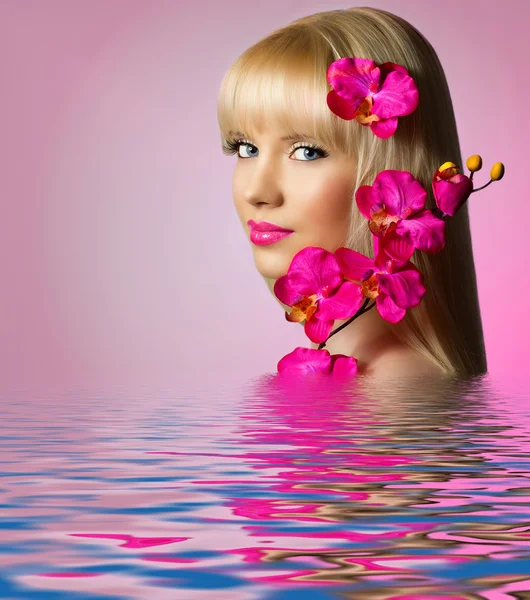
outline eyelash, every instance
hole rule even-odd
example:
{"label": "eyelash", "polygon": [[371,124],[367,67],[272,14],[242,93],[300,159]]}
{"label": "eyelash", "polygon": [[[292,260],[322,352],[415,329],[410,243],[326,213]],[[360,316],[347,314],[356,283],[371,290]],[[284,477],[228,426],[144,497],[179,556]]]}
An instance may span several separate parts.
{"label": "eyelash", "polygon": [[[238,153],[239,147],[241,145],[248,145],[252,146],[256,148],[254,144],[248,140],[235,140],[231,139],[227,140],[225,145],[223,145],[223,153],[230,155]],[[292,154],[296,149],[303,148],[308,148],[316,150],[324,157],[329,156],[329,153],[320,146],[316,144],[312,144],[299,142],[291,147],[289,154]],[[314,162],[309,160],[307,161],[300,161],[303,162]]]}

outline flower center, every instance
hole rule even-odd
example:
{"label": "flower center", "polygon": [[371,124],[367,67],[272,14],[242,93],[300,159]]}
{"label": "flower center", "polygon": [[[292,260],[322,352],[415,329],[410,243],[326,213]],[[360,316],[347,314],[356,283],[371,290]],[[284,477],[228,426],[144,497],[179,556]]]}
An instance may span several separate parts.
{"label": "flower center", "polygon": [[314,295],[304,297],[297,303],[291,307],[291,312],[285,314],[287,320],[293,322],[299,322],[310,319],[317,309],[318,294],[312,294]]}
{"label": "flower center", "polygon": [[366,125],[374,121],[378,121],[381,119],[376,115],[371,113],[371,109],[373,105],[373,100],[371,96],[367,96],[361,103],[355,112],[355,118],[362,124]]}
{"label": "flower center", "polygon": [[379,294],[379,286],[376,274],[373,274],[365,280],[361,282],[361,289],[362,295],[368,298],[372,299],[376,298]]}
{"label": "flower center", "polygon": [[369,229],[376,235],[378,234],[385,235],[395,229],[400,220],[400,217],[395,215],[388,215],[384,204],[381,209],[371,213],[371,219],[369,222]]}

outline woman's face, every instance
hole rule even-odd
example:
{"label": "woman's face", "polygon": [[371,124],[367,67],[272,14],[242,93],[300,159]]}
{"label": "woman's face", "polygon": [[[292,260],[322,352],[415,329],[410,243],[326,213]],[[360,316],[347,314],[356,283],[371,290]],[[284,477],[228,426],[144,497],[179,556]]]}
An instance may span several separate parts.
{"label": "woman's face", "polygon": [[[289,265],[297,252],[308,246],[318,246],[333,252],[344,244],[348,234],[355,176],[354,160],[348,155],[323,147],[319,141],[306,136],[283,140],[284,130],[267,128],[251,138],[249,132],[234,136],[235,140],[246,140],[238,144],[237,161],[233,177],[233,191],[234,203],[245,232],[253,250],[255,265],[262,276],[275,279],[287,273]],[[268,245],[260,245],[250,240],[251,228],[247,222],[251,219],[256,222],[266,221],[294,232]],[[307,147],[307,144],[318,144],[328,155],[324,156],[319,150]]]}

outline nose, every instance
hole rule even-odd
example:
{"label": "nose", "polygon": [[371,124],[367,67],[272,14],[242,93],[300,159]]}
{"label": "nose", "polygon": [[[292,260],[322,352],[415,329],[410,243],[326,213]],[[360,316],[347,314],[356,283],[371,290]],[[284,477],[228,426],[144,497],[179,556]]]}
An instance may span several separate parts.
{"label": "nose", "polygon": [[[244,191],[244,199],[252,206],[269,206],[274,207],[283,204],[284,198],[280,175],[272,162],[266,163],[262,158],[262,163],[252,167],[252,172],[249,176],[246,187]],[[258,159],[245,159],[250,160],[256,163]]]}

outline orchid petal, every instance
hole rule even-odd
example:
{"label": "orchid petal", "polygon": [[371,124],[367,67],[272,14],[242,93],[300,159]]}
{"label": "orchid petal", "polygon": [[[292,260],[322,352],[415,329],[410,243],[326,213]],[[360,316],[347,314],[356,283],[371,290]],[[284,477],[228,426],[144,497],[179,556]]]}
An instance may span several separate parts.
{"label": "orchid petal", "polygon": [[274,292],[278,299],[285,304],[292,305],[295,297],[307,296],[317,293],[326,288],[331,292],[339,287],[343,281],[337,261],[334,254],[322,248],[308,246],[298,252],[292,260],[287,274],[279,278],[274,285]]}
{"label": "orchid petal", "polygon": [[383,82],[389,73],[393,71],[398,71],[403,73],[407,75],[409,74],[407,69],[403,66],[396,63],[390,62],[386,62],[379,65],[380,73],[380,78]]}
{"label": "orchid petal", "polygon": [[399,262],[405,262],[409,260],[413,254],[415,249],[414,246],[409,243],[400,235],[395,230],[381,238],[379,246],[389,257]]}
{"label": "orchid petal", "polygon": [[445,222],[434,215],[431,210],[425,209],[414,216],[405,220],[400,221],[395,231],[395,233],[403,237],[405,241],[422,251],[429,253],[436,253],[443,249],[445,245]]}
{"label": "orchid petal", "polygon": [[392,273],[394,270],[397,261],[391,257],[387,254],[386,249],[384,245],[380,244],[378,252],[375,258],[374,264],[377,271],[378,270],[384,272]]}
{"label": "orchid petal", "polygon": [[408,268],[391,274],[377,273],[377,278],[381,292],[389,296],[397,306],[403,309],[411,309],[418,305],[426,292],[421,273],[410,262]]}
{"label": "orchid petal", "polygon": [[473,181],[468,177],[460,173],[461,178],[455,177],[457,181],[440,180],[440,181],[433,180],[432,185],[433,192],[437,206],[445,214],[453,217],[456,213],[469,197],[473,190]]}
{"label": "orchid petal", "polygon": [[304,327],[304,332],[311,341],[315,343],[322,343],[328,339],[334,320],[320,320],[318,317],[316,312],[314,316],[306,321]]}
{"label": "orchid petal", "polygon": [[277,369],[279,373],[300,373],[329,372],[331,367],[331,357],[328,351],[324,349],[313,349],[298,347],[293,351],[286,355],[278,362]]}
{"label": "orchid petal", "polygon": [[273,289],[276,296],[281,302],[289,306],[292,306],[298,302],[303,298],[303,294],[300,294],[297,289],[293,287],[287,275],[282,275],[284,276],[279,277],[275,283]]}
{"label": "orchid petal", "polygon": [[374,96],[374,104],[372,108],[372,113],[383,119],[408,115],[416,109],[419,103],[419,92],[413,78],[402,71],[395,70],[388,73],[380,89]]}
{"label": "orchid petal", "polygon": [[328,67],[327,74],[327,80],[339,96],[352,100],[361,101],[371,93],[371,84],[375,84],[377,90],[379,86],[380,71],[375,62],[370,59],[346,57],[335,61]]}
{"label": "orchid petal", "polygon": [[346,278],[355,281],[360,281],[365,273],[370,269],[374,269],[374,261],[368,257],[348,248],[341,247],[335,251],[335,256],[342,273],[343,273]]}
{"label": "orchid petal", "polygon": [[331,355],[331,371],[336,377],[337,375],[344,376],[353,376],[358,374],[358,368],[357,359],[353,357],[341,354]]}
{"label": "orchid petal", "polygon": [[379,138],[386,139],[390,137],[394,134],[397,129],[398,123],[397,117],[392,117],[387,119],[381,119],[377,121],[372,121],[369,125],[373,133]]}
{"label": "orchid petal", "polygon": [[382,318],[391,323],[395,324],[402,320],[406,314],[406,310],[398,307],[390,297],[384,293],[380,293],[376,299],[376,307]]}
{"label": "orchid petal", "polygon": [[355,196],[358,208],[362,215],[369,220],[371,219],[371,208],[378,202],[374,195],[374,190],[373,186],[367,185],[363,185],[358,188],[355,194]]}
{"label": "orchid petal", "polygon": [[327,105],[334,114],[345,120],[351,120],[355,118],[356,110],[361,101],[355,102],[340,96],[332,89],[327,96]]}
{"label": "orchid petal", "polygon": [[348,319],[357,313],[363,302],[363,298],[360,285],[349,281],[345,281],[336,293],[326,298],[323,298],[319,301],[318,318],[324,320]]}
{"label": "orchid petal", "polygon": [[373,254],[375,258],[376,257],[378,253],[379,249],[379,239],[376,235],[372,235],[373,250]]}
{"label": "orchid petal", "polygon": [[428,194],[419,181],[414,178],[412,174],[406,171],[394,170],[391,169],[380,172],[375,179],[373,185],[375,197],[386,206],[387,214],[394,216],[398,216],[404,219],[416,213],[424,208]]}

